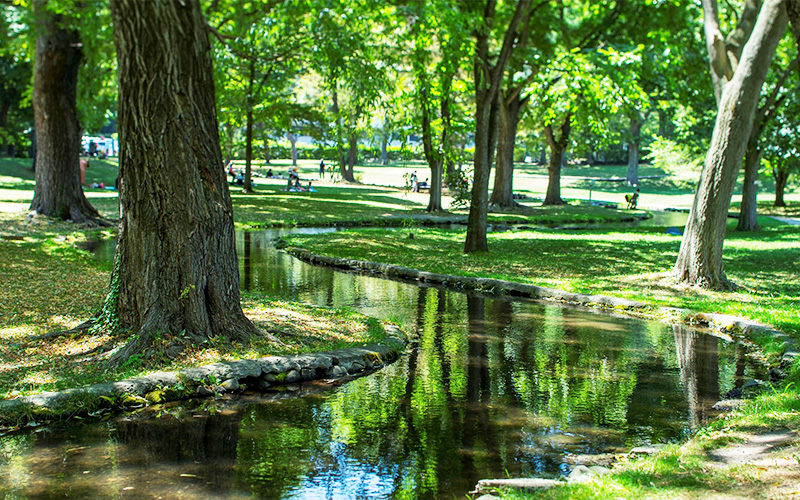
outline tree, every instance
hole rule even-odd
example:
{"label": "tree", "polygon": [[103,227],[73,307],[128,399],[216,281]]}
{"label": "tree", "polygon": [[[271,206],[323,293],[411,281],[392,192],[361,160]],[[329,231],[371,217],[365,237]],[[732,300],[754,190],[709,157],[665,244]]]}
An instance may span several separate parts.
{"label": "tree", "polygon": [[386,33],[374,16],[382,16],[386,10],[378,7],[374,0],[353,4],[340,0],[315,5],[310,30],[314,38],[310,64],[322,75],[322,86],[330,101],[330,111],[336,144],[338,160],[343,180],[355,183],[354,167],[357,160],[358,146],[367,113],[378,99],[385,84],[385,72],[381,66],[386,65],[391,57],[384,51]]}
{"label": "tree", "polygon": [[465,18],[449,1],[439,3],[419,2],[413,14],[413,23],[410,28],[411,43],[413,47],[410,57],[412,62],[415,82],[413,94],[416,106],[420,108],[423,152],[431,172],[428,212],[442,211],[442,188],[446,162],[453,157],[452,145],[453,139],[453,111],[456,92],[453,84],[459,72],[459,68],[466,54]]}
{"label": "tree", "polygon": [[[766,123],[764,135],[770,139],[762,146],[762,155],[775,183],[775,192],[774,207],[786,207],[784,195],[790,176],[800,171],[800,136],[797,125],[797,118],[800,112],[800,98],[796,92],[789,92],[783,96],[787,98],[785,104],[778,108],[774,117]],[[793,71],[795,66],[786,69]],[[793,87],[798,87],[795,81]]]}
{"label": "tree", "polygon": [[721,93],[716,124],[676,263],[674,273],[678,281],[707,288],[728,288],[732,287],[723,270],[722,253],[728,211],[732,193],[752,125],[752,119],[769,64],[787,25],[785,2],[781,0],[765,0],[736,68]]}
{"label": "tree", "polygon": [[[513,198],[514,155],[520,120],[531,97],[526,88],[535,80],[541,68],[552,54],[551,41],[546,37],[537,37],[532,41],[528,40],[532,32],[545,32],[553,20],[548,13],[538,13],[527,21],[528,27],[522,33],[519,45],[522,50],[516,51],[509,63],[505,78],[506,84],[498,96],[498,128],[495,179],[489,203],[491,207],[501,210],[513,210],[519,205]],[[547,7],[545,2],[536,7]],[[529,23],[536,23],[533,28]]]}
{"label": "tree", "polygon": [[[792,27],[793,33],[798,50],[800,54],[800,0],[787,0],[787,11]],[[798,72],[800,75],[800,66],[798,66]]]}
{"label": "tree", "polygon": [[82,190],[79,168],[80,141],[81,133],[77,109],[78,72],[83,58],[81,41],[77,30],[69,26],[72,21],[66,14],[54,12],[48,0],[34,0],[33,5],[37,33],[34,75],[33,101],[36,129],[36,183],[30,209],[40,214],[90,225],[108,225],[86,198]]}
{"label": "tree", "polygon": [[474,175],[464,252],[469,253],[489,250],[486,235],[487,223],[489,175],[493,161],[495,138],[494,134],[498,118],[497,102],[503,78],[508,62],[519,42],[522,34],[528,27],[531,9],[531,0],[521,0],[517,2],[506,28],[502,32],[502,41],[499,52],[495,55],[489,50],[492,45],[491,36],[494,29],[497,15],[497,0],[489,0],[485,2],[466,2],[470,13],[477,14],[476,18],[474,63],[475,101],[475,142]]}
{"label": "tree", "polygon": [[[754,231],[758,229],[757,214],[757,194],[758,190],[757,183],[762,153],[760,141],[764,131],[776,114],[780,112],[788,93],[781,93],[785,81],[794,71],[798,63],[797,57],[782,71],[777,81],[763,103],[757,108],[744,157],[744,178],[742,190],[742,200],[737,227],[738,231]],[[780,178],[776,176],[776,181]]]}
{"label": "tree", "polygon": [[732,78],[739,64],[743,49],[754,28],[762,1],[758,0],[744,0],[743,9],[735,29],[726,37],[722,33],[720,24],[717,0],[702,0],[704,15],[704,29],[714,92],[718,103],[720,102],[724,88]]}
{"label": "tree", "polygon": [[183,337],[185,341],[199,343],[217,334],[241,342],[263,334],[245,316],[241,308],[231,200],[222,163],[215,106],[213,73],[207,27],[198,0],[173,1],[169,0],[112,0],[111,5],[119,67],[120,195],[121,219],[111,289],[98,324],[117,333],[132,332],[130,340],[114,357],[120,363],[135,354],[150,354],[155,336],[167,334]]}
{"label": "tree", "polygon": [[245,170],[243,192],[252,192],[253,133],[257,123],[280,117],[285,123],[289,121],[288,114],[275,112],[287,108],[284,104],[288,98],[290,85],[296,73],[303,40],[307,38],[301,23],[295,21],[300,17],[288,9],[292,6],[280,5],[270,2],[246,6],[240,0],[216,5],[218,9],[214,14],[218,27],[212,31],[222,44],[217,57],[226,104],[223,109],[234,114],[244,114],[245,142]]}
{"label": "tree", "polygon": [[[618,110],[620,89],[609,75],[609,71],[601,70],[605,66],[617,70],[622,63],[609,61],[609,54],[599,51],[562,50],[540,71],[539,84],[534,91],[534,111],[537,118],[544,127],[544,134],[550,151],[548,167],[548,185],[543,205],[560,205],[565,203],[561,196],[561,175],[562,167],[566,162],[566,153],[571,141],[571,133],[573,129],[579,128],[590,131],[599,132],[606,118]],[[612,53],[622,61],[626,58],[613,51]]]}
{"label": "tree", "polygon": [[21,7],[6,6],[0,3],[0,154],[15,156],[25,142],[24,133],[33,127],[33,113],[27,96],[31,80],[33,63],[27,56],[26,44],[28,37],[28,24],[23,21],[23,16],[27,11]]}

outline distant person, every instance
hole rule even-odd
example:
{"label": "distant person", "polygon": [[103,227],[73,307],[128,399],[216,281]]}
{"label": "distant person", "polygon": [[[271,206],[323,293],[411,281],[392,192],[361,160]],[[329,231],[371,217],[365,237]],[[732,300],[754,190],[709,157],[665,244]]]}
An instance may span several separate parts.
{"label": "distant person", "polygon": [[640,190],[637,188],[633,194],[626,194],[625,199],[627,203],[627,209],[637,209],[638,201]]}
{"label": "distant person", "polygon": [[82,159],[79,161],[80,173],[80,177],[81,185],[84,186],[86,185],[85,172],[89,167],[89,160],[87,159]]}
{"label": "distant person", "polygon": [[269,178],[273,178],[274,176],[274,174],[271,168],[269,168],[266,174],[266,177]]}
{"label": "distant person", "polygon": [[325,166],[324,159],[321,159],[319,167],[319,171],[320,179],[324,179],[325,173]]}

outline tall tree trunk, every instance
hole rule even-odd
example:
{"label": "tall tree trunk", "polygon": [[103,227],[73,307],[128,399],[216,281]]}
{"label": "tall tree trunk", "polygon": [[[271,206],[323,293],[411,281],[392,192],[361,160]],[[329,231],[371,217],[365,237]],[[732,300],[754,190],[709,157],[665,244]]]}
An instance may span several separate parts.
{"label": "tall tree trunk", "polygon": [[30,209],[37,213],[78,223],[108,225],[86,198],[81,187],[79,163],[80,147],[80,127],[76,108],[78,74],[82,58],[82,47],[78,33],[64,27],[67,22],[63,16],[49,11],[47,0],[35,0],[34,5],[36,32],[33,101],[35,124],[35,187]]}
{"label": "tall tree trunk", "polygon": [[225,158],[224,160],[226,166],[232,161],[233,157],[233,135],[234,133],[233,128],[230,123],[226,122],[223,126],[225,130]]}
{"label": "tall tree trunk", "polygon": [[675,275],[678,281],[707,288],[731,288],[730,284],[723,270],[722,253],[728,211],[733,189],[752,126],[752,121],[766,74],[778,43],[786,28],[787,22],[784,0],[765,0],[752,34],[744,49],[738,67],[723,93],[711,142],[674,270]]}
{"label": "tall tree trunk", "polygon": [[658,117],[658,137],[666,138],[671,135],[672,125],[671,113],[668,113],[667,110],[660,108],[657,109]]}
{"label": "tall tree trunk", "polygon": [[564,161],[571,128],[571,117],[568,113],[560,128],[560,136],[556,138],[551,124],[545,128],[545,134],[550,150],[550,155],[548,169],[548,185],[545,198],[543,205],[560,205],[565,204],[560,195],[560,184],[562,165]]}
{"label": "tall tree trunk", "polygon": [[489,204],[499,209],[511,210],[519,206],[513,197],[514,150],[520,114],[525,101],[516,94],[510,99],[505,99],[501,95],[498,99],[499,109],[498,138],[495,177],[493,189]]}
{"label": "tall tree trunk", "polygon": [[740,212],[737,227],[737,231],[758,231],[757,212],[757,194],[758,188],[757,183],[761,152],[758,146],[758,137],[753,137],[753,132],[751,134],[744,160],[744,179]]}
{"label": "tall tree trunk", "polygon": [[291,148],[291,152],[292,166],[297,167],[298,152],[296,144],[296,137],[291,131],[287,132],[287,137],[290,142]]}
{"label": "tall tree trunk", "polygon": [[198,0],[177,2],[170,0],[111,0],[119,73],[118,125],[120,134],[121,218],[111,289],[100,320],[109,328],[134,334],[128,344],[115,355],[116,362],[124,362],[130,355],[152,353],[154,336],[169,333],[186,337],[197,343],[216,335],[243,342],[263,334],[245,316],[241,308],[231,200],[222,164],[215,104],[213,73],[207,27]]}
{"label": "tall tree trunk", "polygon": [[342,177],[344,178],[346,165],[346,161],[343,144],[344,140],[344,136],[342,118],[339,105],[337,84],[334,80],[333,84],[332,97],[332,112],[334,116],[336,124],[335,130],[336,136],[337,160]]}
{"label": "tall tree trunk", "polygon": [[248,82],[246,104],[246,121],[245,168],[244,182],[242,191],[245,193],[252,193],[252,170],[253,148],[253,139],[254,119],[253,112],[255,105],[253,97],[253,91],[255,84],[256,72],[255,59],[251,59],[249,65]]}
{"label": "tall tree trunk", "polygon": [[630,116],[630,139],[628,142],[628,157],[627,180],[630,186],[638,186],[638,171],[640,151],[642,117],[638,110],[634,110]]}
{"label": "tall tree trunk", "polygon": [[271,155],[270,150],[269,137],[266,130],[262,131],[262,138],[264,154],[265,162],[266,166],[271,164]]}
{"label": "tall tree trunk", "polygon": [[[7,126],[8,115],[12,105],[12,103],[9,99],[8,101],[3,101],[0,107],[0,130],[5,130]],[[9,151],[11,144],[8,136],[5,136],[3,140],[2,149],[9,156],[14,156],[9,154]]]}
{"label": "tall tree trunk", "polygon": [[789,177],[789,171],[781,168],[773,168],[773,175],[775,182],[775,194],[774,207],[785,207],[786,205],[784,197],[785,190]]}
{"label": "tall tree trunk", "polygon": [[381,155],[380,157],[381,161],[381,165],[388,165],[388,146],[392,136],[391,132],[384,131],[381,138]]}
{"label": "tall tree trunk", "polygon": [[352,133],[348,138],[348,142],[347,159],[346,164],[342,171],[342,178],[344,181],[353,183],[356,182],[354,175],[354,167],[357,162],[358,142],[358,136],[356,133]]}
{"label": "tall tree trunk", "polygon": [[476,29],[476,43],[473,73],[476,91],[474,176],[471,194],[471,202],[464,249],[465,253],[488,251],[488,245],[486,233],[487,225],[489,175],[493,161],[494,147],[493,139],[496,135],[498,115],[498,100],[504,74],[510,58],[520,37],[520,26],[524,30],[530,27],[522,21],[529,13],[532,0],[520,0],[505,32],[502,46],[493,64],[490,63],[490,33],[494,21],[496,2],[491,0],[485,6],[483,13],[484,29]]}
{"label": "tall tree trunk", "polygon": [[252,193],[252,170],[253,148],[253,129],[254,125],[253,120],[253,114],[252,107],[248,105],[246,113],[246,121],[245,136],[246,140],[245,147],[245,168],[244,183],[242,191],[245,193]]}
{"label": "tall tree trunk", "polygon": [[[428,206],[426,210],[430,212],[442,211],[441,200],[441,185],[443,174],[443,153],[439,148],[434,145],[434,138],[428,89],[427,76],[422,69],[418,74],[418,80],[420,88],[421,114],[421,128],[422,134],[423,152],[431,174],[431,181]],[[438,193],[434,192],[434,184],[438,185]]]}
{"label": "tall tree trunk", "polygon": [[465,253],[488,251],[488,244],[486,236],[487,225],[488,193],[488,183],[491,166],[491,130],[496,122],[493,111],[493,102],[497,96],[496,91],[493,98],[486,90],[476,91],[478,98],[476,104],[475,125],[476,129],[475,140],[474,175],[473,184],[471,192],[471,201],[465,245]]}

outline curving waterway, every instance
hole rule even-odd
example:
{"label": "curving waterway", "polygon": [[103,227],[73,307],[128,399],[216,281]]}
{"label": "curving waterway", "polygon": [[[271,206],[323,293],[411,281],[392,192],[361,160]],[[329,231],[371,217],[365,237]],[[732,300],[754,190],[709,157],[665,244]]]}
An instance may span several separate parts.
{"label": "curving waterway", "polygon": [[[417,337],[401,360],[372,374],[337,386],[315,383],[300,385],[283,392],[238,395],[219,400],[203,400],[159,406],[102,422],[74,422],[0,436],[0,496],[6,499],[257,499],[464,498],[479,479],[529,476],[556,477],[567,474],[582,456],[623,452],[635,446],[681,440],[711,414],[710,405],[752,373],[739,346],[680,327],[534,301],[487,297],[310,266],[274,249],[272,241],[282,231],[262,231],[237,234],[242,288],[286,299],[339,308],[348,308],[400,322]],[[98,259],[111,252],[98,247]]]}

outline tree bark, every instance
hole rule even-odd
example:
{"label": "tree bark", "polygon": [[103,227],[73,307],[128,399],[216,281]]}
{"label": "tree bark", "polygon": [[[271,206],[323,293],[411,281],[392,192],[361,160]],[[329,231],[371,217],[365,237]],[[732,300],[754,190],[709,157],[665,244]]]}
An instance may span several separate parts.
{"label": "tree bark", "polygon": [[30,210],[43,215],[90,225],[109,225],[89,203],[82,190],[79,165],[80,145],[80,127],[77,112],[77,94],[78,74],[83,55],[78,31],[66,29],[67,20],[61,15],[48,11],[48,0],[35,0],[34,5],[36,31],[33,100],[35,123],[35,188]]}
{"label": "tree bark", "polygon": [[789,176],[789,171],[781,168],[773,168],[773,175],[775,182],[775,194],[774,207],[786,207],[785,199],[784,198],[785,188],[788,182]]}
{"label": "tree bark", "polygon": [[242,191],[245,193],[252,193],[252,170],[253,148],[253,137],[254,119],[253,112],[255,105],[253,98],[256,74],[255,59],[251,59],[249,66],[247,95],[246,99],[245,150],[245,169],[244,182]]}
{"label": "tree bark", "polygon": [[628,157],[627,180],[630,186],[638,186],[638,170],[639,162],[641,137],[642,117],[638,110],[634,110],[630,116],[630,139],[628,142]]}
{"label": "tree bark", "polygon": [[108,329],[134,333],[127,345],[115,354],[114,361],[123,362],[133,354],[151,354],[155,335],[172,334],[197,343],[214,336],[221,336],[242,342],[263,334],[245,317],[241,308],[231,200],[222,163],[215,106],[214,83],[207,28],[198,0],[177,2],[170,0],[111,0],[119,73],[118,125],[120,136],[121,220],[111,289],[100,320]]}
{"label": "tree bark", "polygon": [[287,133],[287,137],[290,142],[291,148],[291,152],[292,166],[297,168],[298,152],[296,142],[296,137],[291,131]]}
{"label": "tree bark", "polygon": [[511,99],[506,99],[501,96],[498,100],[499,106],[498,137],[495,179],[489,204],[501,210],[513,210],[519,206],[513,197],[514,149],[521,111],[526,101],[520,98],[519,94],[515,94]]}
{"label": "tree bark", "polygon": [[381,155],[380,157],[381,161],[381,165],[388,165],[389,158],[388,151],[388,146],[392,136],[391,132],[384,130],[381,139]]}
{"label": "tree bark", "polygon": [[[799,54],[800,54],[800,0],[787,0],[787,11]],[[800,74],[800,65],[797,66],[798,74]]]}
{"label": "tree bark", "polygon": [[561,205],[565,204],[560,195],[560,184],[562,165],[564,161],[567,146],[571,127],[571,117],[568,113],[560,128],[560,136],[556,138],[551,124],[545,128],[545,134],[550,150],[550,155],[548,169],[548,187],[543,205]]}
{"label": "tree bark", "polygon": [[269,136],[266,130],[262,131],[262,139],[264,152],[265,164],[270,166],[271,162],[271,157],[269,141]]}
{"label": "tree bark", "polygon": [[722,95],[712,139],[674,270],[675,275],[678,281],[707,288],[732,288],[723,270],[722,254],[728,210],[733,189],[752,126],[753,117],[768,68],[787,23],[784,0],[767,0],[764,4],[753,32],[745,47],[737,69]]}
{"label": "tree bark", "polygon": [[753,138],[752,132],[745,155],[744,164],[744,179],[740,212],[736,229],[739,231],[758,231],[757,212],[757,197],[758,185],[757,187],[758,173],[761,156],[761,152],[758,146],[758,137]]}
{"label": "tree bark", "polygon": [[712,80],[717,102],[719,104],[724,88],[731,79],[738,66],[745,45],[754,29],[761,4],[761,0],[745,0],[736,28],[726,37],[722,34],[719,20],[717,0],[702,0],[704,15],[704,29],[711,70]]}
{"label": "tree bark", "polygon": [[252,108],[248,104],[248,109],[246,110],[245,145],[245,168],[244,183],[242,191],[245,193],[252,193],[252,170],[253,148],[253,129],[254,125],[253,120],[253,113]]}
{"label": "tree bark", "polygon": [[[488,182],[491,166],[491,129],[496,122],[492,112],[494,98],[490,96],[487,90],[477,90],[475,121],[476,125],[475,142],[474,173],[473,184],[471,192],[471,201],[465,245],[465,253],[488,251],[488,243],[486,238],[488,201]],[[494,92],[495,98],[498,92]]]}
{"label": "tree bark", "polygon": [[354,183],[356,182],[354,175],[354,167],[357,161],[358,143],[358,135],[352,132],[348,138],[348,144],[347,161],[342,171],[342,179],[347,182]]}
{"label": "tree bark", "polygon": [[439,148],[434,146],[434,138],[428,92],[428,86],[426,75],[418,73],[418,81],[420,86],[421,106],[421,116],[423,152],[431,174],[431,180],[429,196],[428,212],[442,211],[441,200],[441,186],[443,175],[443,152]]}
{"label": "tree bark", "polygon": [[494,145],[493,138],[496,133],[496,126],[498,117],[497,104],[500,88],[507,65],[519,38],[519,29],[531,6],[531,0],[521,0],[517,3],[514,15],[506,29],[501,49],[493,64],[490,63],[490,36],[495,14],[496,0],[489,0],[485,6],[483,13],[484,26],[476,30],[476,44],[473,75],[476,89],[474,178],[471,193],[471,202],[464,249],[465,253],[488,251],[488,245],[486,233],[487,228],[489,175],[493,161]]}

